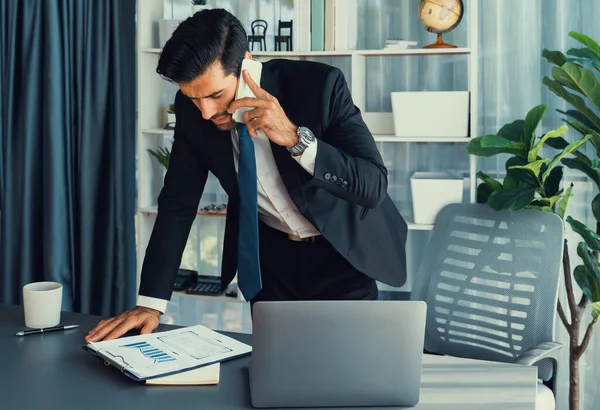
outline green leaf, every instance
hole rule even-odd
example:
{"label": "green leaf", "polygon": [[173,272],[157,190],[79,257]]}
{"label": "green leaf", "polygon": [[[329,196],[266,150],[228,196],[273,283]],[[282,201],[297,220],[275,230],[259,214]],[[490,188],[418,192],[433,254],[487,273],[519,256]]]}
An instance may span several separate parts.
{"label": "green leaf", "polygon": [[502,184],[495,179],[489,176],[481,171],[479,171],[476,175],[477,177],[489,185],[494,191],[503,189],[503,188]]}
{"label": "green leaf", "polygon": [[506,174],[503,181],[503,189],[510,189],[523,187],[527,187],[526,183],[522,183],[511,175],[510,174]]}
{"label": "green leaf", "polygon": [[[525,188],[539,188],[539,181],[530,171],[512,167],[528,165],[526,159],[515,156],[508,159],[505,164],[507,175],[519,182],[518,187]],[[507,189],[506,185],[504,188]]]}
{"label": "green leaf", "polygon": [[546,145],[547,145],[553,148],[562,150],[562,149],[566,148],[569,144],[564,138],[560,137],[559,138],[551,139],[546,141]]}
{"label": "green leaf", "polygon": [[572,48],[568,50],[567,50],[566,54],[570,56],[576,57],[577,60],[595,60],[599,58],[600,56],[596,55],[591,49],[587,48]]}
{"label": "green leaf", "polygon": [[561,67],[552,67],[551,72],[554,79],[564,87],[581,94],[583,94],[583,92],[580,88],[576,81],[571,77],[565,69],[568,65],[575,65],[571,62],[567,62]]}
{"label": "green leaf", "polygon": [[530,171],[536,178],[539,176],[541,167],[547,162],[549,161],[548,157],[543,159],[531,162],[525,165],[518,165],[510,167],[510,169],[522,169]]}
{"label": "green leaf", "polygon": [[564,194],[562,199],[558,204],[557,210],[556,213],[564,220],[566,214],[566,210],[568,205],[569,199],[572,195],[573,183],[571,183],[569,187]]}
{"label": "green leaf", "polygon": [[587,274],[587,280],[583,279],[582,274],[578,274],[579,278],[575,276],[577,282],[581,289],[591,302],[600,301],[600,271],[598,266],[598,262],[593,254],[584,242],[579,242],[577,249],[577,253],[584,263],[584,267]]}
{"label": "green leaf", "polygon": [[561,199],[565,195],[556,195],[549,198],[544,198],[544,200],[548,201],[548,206],[554,209],[554,207],[557,201]]}
{"label": "green leaf", "polygon": [[472,139],[467,146],[467,150],[470,154],[480,156],[488,157],[503,153],[513,154],[525,158],[527,154],[526,146],[521,142],[516,142],[494,135],[489,135]]}
{"label": "green leaf", "polygon": [[562,68],[553,67],[552,74],[555,80],[571,89],[584,95],[600,110],[600,86],[594,73],[588,69],[580,66],[574,63],[569,62],[564,64]]}
{"label": "green leaf", "polygon": [[[540,104],[529,111],[526,116],[523,129],[523,142],[530,150],[535,140],[537,128],[545,114],[547,110],[547,106],[543,104]],[[529,158],[530,162],[534,161],[537,157],[537,155],[532,158],[534,159]]]}
{"label": "green leaf", "polygon": [[528,161],[531,162],[535,161],[537,158],[540,150],[543,145],[546,141],[550,139],[554,139],[559,137],[568,131],[568,127],[565,125],[563,125],[557,129],[547,132],[533,147],[528,154]]}
{"label": "green leaf", "polygon": [[[579,111],[575,110],[570,110],[564,111],[556,109],[556,111],[564,115],[573,119],[577,122],[579,127],[585,127],[585,129],[593,130],[594,124],[586,117]],[[581,134],[584,136],[591,132],[585,132]],[[571,123],[567,121],[567,123],[571,125]]]}
{"label": "green leaf", "polygon": [[587,47],[596,55],[600,57],[600,45],[594,40],[588,36],[584,34],[573,31],[571,31],[568,35],[581,43]]}
{"label": "green leaf", "polygon": [[[586,127],[579,122],[563,120],[583,136],[590,134],[593,136],[590,140],[596,151],[596,154],[600,156],[600,135],[595,131],[591,129]],[[579,152],[574,152],[574,155],[585,160],[587,158],[584,153]]]}
{"label": "green leaf", "polygon": [[590,229],[587,226],[571,217],[572,216],[567,216],[566,220],[570,225],[573,231],[579,234],[585,242],[586,245],[593,250],[600,251],[600,236]]}
{"label": "green leaf", "polygon": [[568,58],[568,61],[576,63],[587,68],[596,68],[600,67],[600,57],[594,54],[590,49],[586,48],[572,48],[567,51],[567,55],[573,56],[573,58]]}
{"label": "green leaf", "polygon": [[600,194],[597,194],[592,201],[591,206],[593,214],[596,220],[596,221],[600,222]]}
{"label": "green leaf", "polygon": [[502,137],[511,141],[518,142],[523,142],[524,128],[524,120],[516,120],[511,123],[506,124],[498,130],[497,136]]}
{"label": "green leaf", "polygon": [[490,196],[488,203],[490,207],[498,211],[505,209],[512,211],[522,209],[529,205],[533,200],[535,195],[535,189],[529,188],[516,188],[514,189],[505,189],[493,192]]}
{"label": "green leaf", "polygon": [[593,283],[589,274],[585,266],[583,265],[579,265],[574,268],[573,275],[575,280],[578,285],[587,298],[591,301],[593,296],[592,291],[593,287]]}
{"label": "green leaf", "polygon": [[551,197],[561,192],[560,185],[563,175],[563,166],[557,166],[552,169],[543,186],[544,190],[544,197]]}
{"label": "green leaf", "polygon": [[600,175],[599,171],[583,161],[578,158],[563,158],[561,161],[564,165],[571,169],[575,169],[580,171],[587,175],[591,179],[600,187]]}
{"label": "green leaf", "polygon": [[[560,154],[556,155],[552,161],[548,166],[549,171],[563,158],[567,155],[570,154],[588,141],[591,137],[591,135],[587,135],[587,136],[568,145]],[[542,175],[542,182],[544,182],[549,173],[548,170]]]}
{"label": "green leaf", "polygon": [[593,302],[595,303],[591,303],[591,312],[594,322],[595,322],[599,319],[600,313],[600,302]]}
{"label": "green leaf", "polygon": [[588,108],[583,98],[578,95],[568,92],[559,82],[552,80],[547,77],[544,77],[543,82],[549,89],[551,91],[578,110],[594,125],[593,129],[600,129],[600,119],[592,110]]}
{"label": "green leaf", "polygon": [[479,184],[477,188],[477,203],[482,204],[487,204],[490,196],[494,191],[494,189],[488,184],[484,182],[480,184]]}
{"label": "green leaf", "polygon": [[558,66],[561,66],[568,61],[566,57],[562,52],[558,51],[552,51],[545,49],[544,49],[542,53],[542,56],[549,62]]}
{"label": "green leaf", "polygon": [[155,150],[149,149],[147,149],[147,152],[152,156],[162,165],[168,170],[170,158],[170,152],[168,148],[164,147],[160,147]]}

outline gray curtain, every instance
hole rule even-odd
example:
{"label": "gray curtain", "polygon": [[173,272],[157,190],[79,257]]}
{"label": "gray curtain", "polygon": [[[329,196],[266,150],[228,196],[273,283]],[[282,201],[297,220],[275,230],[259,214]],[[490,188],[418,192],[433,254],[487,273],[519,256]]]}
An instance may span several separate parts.
{"label": "gray curtain", "polygon": [[136,288],[134,212],[135,203],[135,0],[0,0],[0,303],[16,304],[22,302],[21,289],[24,284],[35,281],[57,281],[64,285],[63,309],[105,315],[112,314],[134,305]]}

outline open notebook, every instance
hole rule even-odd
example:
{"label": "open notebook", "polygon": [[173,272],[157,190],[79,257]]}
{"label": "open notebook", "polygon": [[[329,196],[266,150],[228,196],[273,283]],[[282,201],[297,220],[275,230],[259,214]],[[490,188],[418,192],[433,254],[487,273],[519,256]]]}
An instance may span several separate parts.
{"label": "open notebook", "polygon": [[137,381],[145,381],[149,384],[214,384],[219,382],[219,362],[250,354],[252,347],[201,325],[197,325],[168,331],[92,343],[83,346],[88,352],[104,360],[104,364],[113,366],[129,377]]}

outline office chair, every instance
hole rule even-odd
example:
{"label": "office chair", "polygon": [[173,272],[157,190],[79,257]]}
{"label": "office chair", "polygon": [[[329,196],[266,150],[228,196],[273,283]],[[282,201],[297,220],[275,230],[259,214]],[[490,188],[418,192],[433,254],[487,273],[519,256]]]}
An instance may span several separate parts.
{"label": "office chair", "polygon": [[451,204],[442,209],[438,215],[427,252],[414,281],[411,300],[424,300],[428,304],[425,339],[425,352],[485,360],[537,366],[539,378],[536,410],[555,409],[557,354],[562,344],[554,342],[556,311],[563,250],[564,225],[559,215],[535,210],[505,211],[494,211],[486,204]]}
{"label": "office chair", "polygon": [[[253,47],[255,42],[259,42],[260,51],[267,51],[266,40],[266,34],[268,26],[267,21],[261,19],[255,20],[251,23],[251,35],[248,35],[248,45],[253,52]],[[264,44],[264,50],[262,49]]]}
{"label": "office chair", "polygon": [[[286,51],[293,51],[293,20],[288,21],[284,21],[278,20],[278,35],[275,36],[275,51],[281,51],[281,43],[286,43]],[[289,35],[283,35],[281,31],[285,29],[289,29]]]}

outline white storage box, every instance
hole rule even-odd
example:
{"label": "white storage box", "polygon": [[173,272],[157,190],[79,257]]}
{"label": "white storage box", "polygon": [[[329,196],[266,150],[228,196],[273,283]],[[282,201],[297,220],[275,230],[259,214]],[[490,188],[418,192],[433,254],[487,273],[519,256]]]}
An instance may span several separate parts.
{"label": "white storage box", "polygon": [[401,137],[445,138],[467,137],[469,133],[468,121],[469,117],[469,92],[465,91],[453,92],[392,92],[391,97],[395,135]]}
{"label": "white storage box", "polygon": [[419,224],[434,224],[436,216],[443,207],[449,204],[463,202],[463,178],[446,173],[416,172],[410,177],[413,208],[414,223]]}

